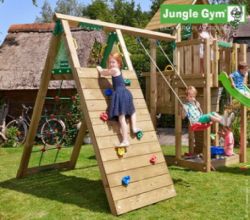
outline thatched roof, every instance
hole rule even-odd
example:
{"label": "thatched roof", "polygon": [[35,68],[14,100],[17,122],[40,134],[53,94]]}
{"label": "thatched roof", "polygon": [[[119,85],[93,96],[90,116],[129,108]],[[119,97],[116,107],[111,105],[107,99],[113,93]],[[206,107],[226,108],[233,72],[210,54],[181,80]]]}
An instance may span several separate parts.
{"label": "thatched roof", "polygon": [[[38,89],[39,87],[41,74],[44,67],[50,40],[54,26],[54,24],[26,24],[24,25],[13,25],[8,29],[8,34],[0,47],[0,90],[8,90],[31,89]],[[103,32],[95,31],[87,31],[78,29],[72,31],[73,36],[76,40],[78,45],[78,56],[82,67],[83,66],[87,66],[88,59],[95,40],[102,43],[106,40]],[[74,81],[65,81],[62,88],[74,88],[75,86]],[[57,88],[60,82],[56,81],[51,82],[49,87],[50,89]]]}
{"label": "thatched roof", "polygon": [[236,32],[235,36],[236,38],[243,37],[250,38],[250,16],[247,17],[247,22],[243,24],[240,24],[239,27]]}

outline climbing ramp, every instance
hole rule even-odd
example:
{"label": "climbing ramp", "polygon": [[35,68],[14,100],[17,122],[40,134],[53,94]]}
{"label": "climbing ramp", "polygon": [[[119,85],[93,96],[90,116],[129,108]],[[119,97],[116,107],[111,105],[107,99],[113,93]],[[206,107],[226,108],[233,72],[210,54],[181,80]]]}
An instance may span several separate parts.
{"label": "climbing ramp", "polygon": [[[98,160],[99,166],[103,168],[103,179],[107,197],[110,198],[110,206],[114,206],[114,211],[119,214],[157,202],[175,195],[173,184],[169,173],[152,123],[147,108],[146,104],[135,73],[131,71],[123,71],[124,77],[131,80],[131,84],[129,88],[133,96],[138,120],[138,127],[142,128],[144,132],[143,136],[140,141],[131,133],[131,145],[127,148],[127,152],[121,157],[119,157],[115,148],[115,144],[119,143],[121,139],[118,122],[103,122],[100,118],[100,114],[106,111],[109,104],[110,99],[106,97],[103,91],[112,86],[110,78],[101,78],[95,69],[82,68],[78,70],[78,76],[81,84],[82,94],[83,94],[93,131],[93,142]],[[130,176],[130,183],[126,186],[122,185],[122,179],[126,176]],[[156,158],[154,163],[151,162],[152,156]]]}
{"label": "climbing ramp", "polygon": [[[62,21],[63,32],[52,37],[49,51],[44,70],[41,79],[41,83],[33,113],[32,119],[17,177],[22,177],[29,174],[28,164],[33,144],[34,137],[43,104],[49,81],[55,78],[53,74],[54,62],[61,44],[62,38],[68,54],[69,63],[72,74],[68,74],[57,75],[56,79],[70,79],[75,81],[80,100],[81,108],[84,116],[71,157],[70,161],[54,166],[54,168],[74,169],[79,154],[84,134],[87,128],[90,133],[103,184],[112,214],[119,215],[175,196],[176,194],[163,154],[154,129],[136,74],[133,70],[131,61],[129,57],[121,31],[122,30],[135,35],[149,36],[156,39],[166,37],[167,40],[170,35],[149,31],[145,32],[141,29],[132,28],[124,26],[86,19],[56,14],[57,17],[63,16]],[[142,138],[130,133],[130,146],[125,149],[118,149],[114,146],[121,141],[120,127],[117,121],[107,121],[102,116],[107,111],[111,97],[107,95],[107,89],[112,89],[112,82],[110,77],[101,77],[95,68],[81,68],[67,18],[72,19],[71,23],[78,21],[108,27],[108,31],[116,31],[129,70],[123,70],[123,77],[131,82],[128,88],[131,92],[133,96],[137,115],[137,126],[143,130],[143,134]]]}
{"label": "climbing ramp", "polygon": [[[236,89],[231,86],[231,84],[230,80],[228,76],[225,72],[221,72],[220,76],[219,74],[219,79],[221,82],[223,86],[227,91],[228,93],[242,104],[249,108],[250,106],[250,98],[249,98],[245,96]],[[245,85],[245,89],[250,93],[250,89],[246,86]]]}

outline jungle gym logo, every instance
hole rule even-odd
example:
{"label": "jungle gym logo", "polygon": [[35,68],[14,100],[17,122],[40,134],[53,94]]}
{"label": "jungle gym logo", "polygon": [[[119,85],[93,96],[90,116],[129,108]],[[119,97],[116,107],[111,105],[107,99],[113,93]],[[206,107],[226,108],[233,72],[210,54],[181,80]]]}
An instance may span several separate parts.
{"label": "jungle gym logo", "polygon": [[160,19],[161,23],[166,23],[197,24],[205,23],[216,24],[222,24],[229,23],[233,26],[236,26],[242,23],[246,22],[246,9],[245,5],[241,6],[237,5],[170,5],[162,4],[160,10]]}

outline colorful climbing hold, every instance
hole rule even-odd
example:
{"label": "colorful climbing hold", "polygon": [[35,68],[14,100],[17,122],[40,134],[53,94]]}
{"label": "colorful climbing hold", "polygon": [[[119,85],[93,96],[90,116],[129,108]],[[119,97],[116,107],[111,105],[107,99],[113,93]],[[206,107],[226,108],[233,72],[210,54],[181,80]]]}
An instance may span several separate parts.
{"label": "colorful climbing hold", "polygon": [[141,139],[143,136],[143,131],[139,131],[135,133],[136,136],[138,140],[142,140]]}
{"label": "colorful climbing hold", "polygon": [[116,147],[117,155],[120,157],[122,157],[127,151],[126,147]]}
{"label": "colorful climbing hold", "polygon": [[111,96],[113,92],[112,89],[108,88],[107,90],[106,88],[104,92],[106,96]]}
{"label": "colorful climbing hold", "polygon": [[122,185],[127,186],[129,185],[127,184],[129,184],[131,180],[130,176],[124,176],[122,179]]}
{"label": "colorful climbing hold", "polygon": [[150,163],[154,165],[156,163],[157,159],[156,155],[152,155],[150,158]]}
{"label": "colorful climbing hold", "polygon": [[124,79],[124,82],[126,86],[130,86],[131,84],[131,80],[129,79]]}
{"label": "colorful climbing hold", "polygon": [[108,120],[108,114],[106,112],[102,112],[100,115],[100,119],[105,122],[106,121]]}

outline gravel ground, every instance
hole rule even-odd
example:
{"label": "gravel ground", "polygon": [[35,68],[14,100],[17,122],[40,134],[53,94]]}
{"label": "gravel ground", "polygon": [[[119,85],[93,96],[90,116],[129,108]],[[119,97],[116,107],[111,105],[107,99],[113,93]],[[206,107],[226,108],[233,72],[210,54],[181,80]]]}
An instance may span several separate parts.
{"label": "gravel ground", "polygon": [[[175,145],[175,129],[173,128],[159,128],[158,127],[157,132],[158,139],[161,145]],[[182,145],[188,145],[188,131],[187,129],[183,129],[182,134]]]}

